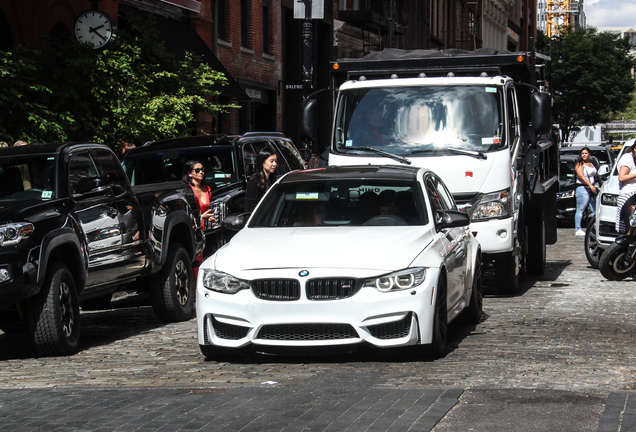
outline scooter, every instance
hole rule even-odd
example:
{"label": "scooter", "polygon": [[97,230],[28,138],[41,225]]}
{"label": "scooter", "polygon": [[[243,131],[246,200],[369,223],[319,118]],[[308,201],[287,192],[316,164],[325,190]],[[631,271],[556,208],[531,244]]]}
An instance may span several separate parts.
{"label": "scooter", "polygon": [[606,279],[615,281],[622,280],[636,273],[636,206],[631,206],[631,211],[628,222],[629,228],[627,233],[616,238],[615,242],[605,249],[601,256],[599,263],[599,269],[601,273]]}

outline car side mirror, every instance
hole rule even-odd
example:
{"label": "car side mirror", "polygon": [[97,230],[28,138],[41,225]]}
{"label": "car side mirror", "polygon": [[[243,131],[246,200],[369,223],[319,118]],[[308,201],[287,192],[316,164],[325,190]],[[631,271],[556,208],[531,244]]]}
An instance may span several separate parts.
{"label": "car side mirror", "polygon": [[251,213],[242,213],[234,215],[229,215],[223,219],[222,224],[223,228],[238,232],[239,231],[244,228],[249,217]]}
{"label": "car side mirror", "polygon": [[313,140],[315,136],[316,111],[317,107],[317,99],[307,99],[302,102],[301,111],[301,124],[300,126],[301,138]]}
{"label": "car side mirror", "polygon": [[439,230],[447,228],[459,227],[468,226],[470,223],[470,218],[467,213],[459,211],[451,210],[445,211],[439,211],[438,216],[437,227]]}
{"label": "car side mirror", "polygon": [[607,165],[602,165],[598,170],[598,175],[601,176],[605,176],[609,174],[610,172],[610,167]]}

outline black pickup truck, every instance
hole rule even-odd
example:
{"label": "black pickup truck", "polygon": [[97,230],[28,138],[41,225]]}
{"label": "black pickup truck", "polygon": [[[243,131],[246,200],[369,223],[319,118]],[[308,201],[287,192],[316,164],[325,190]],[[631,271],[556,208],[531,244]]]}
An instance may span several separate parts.
{"label": "black pickup truck", "polygon": [[[212,188],[212,205],[218,208],[217,220],[221,222],[227,215],[245,212],[247,182],[254,172],[256,156],[262,148],[267,147],[277,155],[278,166],[276,173],[278,177],[287,172],[305,168],[305,163],[293,142],[281,133],[273,132],[249,132],[241,135],[214,135],[178,138],[152,142],[128,151],[122,161],[125,171],[134,187],[157,184],[181,179],[183,166],[188,160],[196,160],[204,164],[206,184]],[[236,231],[224,229],[223,223],[219,223],[216,227],[206,229],[206,255],[210,254],[227,241]]]}
{"label": "black pickup truck", "polygon": [[38,144],[0,149],[0,327],[4,332],[28,329],[39,355],[68,355],[77,352],[80,333],[79,305],[88,307],[107,304],[112,294],[122,288],[149,291],[155,313],[160,320],[168,322],[186,320],[195,316],[192,259],[204,249],[204,238],[200,226],[200,213],[191,189],[179,181],[136,187],[131,186],[115,154],[103,144]]}

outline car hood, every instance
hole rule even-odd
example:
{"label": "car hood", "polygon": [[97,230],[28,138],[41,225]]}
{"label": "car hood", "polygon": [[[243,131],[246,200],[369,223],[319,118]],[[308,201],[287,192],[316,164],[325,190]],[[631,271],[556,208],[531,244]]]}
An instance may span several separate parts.
{"label": "car hood", "polygon": [[44,202],[37,200],[26,200],[22,201],[10,200],[0,200],[0,224],[12,222],[19,222],[26,221],[35,222],[31,219],[40,219],[43,213],[48,213],[55,210],[55,205],[53,201]]}
{"label": "car hood", "polygon": [[374,269],[387,272],[408,267],[413,260],[423,251],[432,240],[432,234],[428,226],[413,226],[395,227],[323,227],[295,228],[244,228],[224,247],[216,253],[214,268],[226,272],[259,269],[286,268],[341,268]]}

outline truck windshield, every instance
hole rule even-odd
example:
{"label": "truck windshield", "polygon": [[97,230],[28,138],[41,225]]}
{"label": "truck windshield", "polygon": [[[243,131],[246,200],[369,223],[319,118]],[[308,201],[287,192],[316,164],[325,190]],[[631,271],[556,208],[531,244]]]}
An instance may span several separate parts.
{"label": "truck windshield", "polygon": [[28,155],[19,157],[5,158],[0,159],[0,201],[10,200],[15,201],[19,201],[36,200],[41,201],[54,199],[55,183],[55,174],[54,170],[55,162],[55,156]]}
{"label": "truck windshield", "polygon": [[398,155],[422,154],[462,150],[484,153],[500,149],[505,146],[502,92],[500,87],[477,85],[430,86],[378,88],[349,90],[342,91],[339,99],[334,138],[336,152],[347,152],[349,147],[366,147],[377,148]]}

